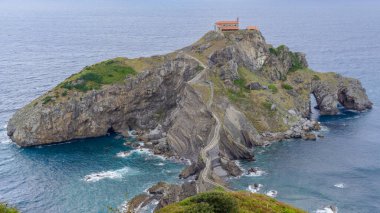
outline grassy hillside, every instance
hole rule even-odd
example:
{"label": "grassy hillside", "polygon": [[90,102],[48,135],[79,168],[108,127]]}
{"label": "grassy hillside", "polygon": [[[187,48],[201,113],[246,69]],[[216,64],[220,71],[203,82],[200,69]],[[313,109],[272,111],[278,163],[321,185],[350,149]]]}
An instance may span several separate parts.
{"label": "grassy hillside", "polygon": [[186,199],[177,203],[172,204],[165,207],[159,210],[158,213],[230,213],[246,213],[250,212],[257,213],[304,213],[305,211],[296,208],[278,201],[265,195],[255,194],[248,192],[242,191],[238,192],[212,191],[210,192],[202,193]]}

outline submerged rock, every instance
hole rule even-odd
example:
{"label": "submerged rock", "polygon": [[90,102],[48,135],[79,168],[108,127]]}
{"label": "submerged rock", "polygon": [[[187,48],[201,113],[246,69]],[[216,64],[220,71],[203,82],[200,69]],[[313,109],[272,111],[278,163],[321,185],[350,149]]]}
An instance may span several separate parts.
{"label": "submerged rock", "polygon": [[302,139],[307,140],[316,140],[317,138],[317,136],[313,133],[306,133],[302,135]]}

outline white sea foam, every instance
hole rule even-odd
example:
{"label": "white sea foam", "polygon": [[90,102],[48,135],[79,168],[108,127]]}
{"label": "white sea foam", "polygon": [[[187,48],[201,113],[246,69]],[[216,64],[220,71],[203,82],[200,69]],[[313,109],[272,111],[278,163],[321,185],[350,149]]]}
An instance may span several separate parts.
{"label": "white sea foam", "polygon": [[162,163],[158,163],[154,165],[160,166],[164,166],[165,164],[161,162]]}
{"label": "white sea foam", "polygon": [[340,188],[344,188],[347,186],[343,183],[338,183],[334,185],[335,187]]}
{"label": "white sea foam", "polygon": [[329,128],[327,126],[321,125],[321,130],[318,131],[323,132],[328,132],[329,130]]}
{"label": "white sea foam", "polygon": [[128,167],[124,167],[124,168],[116,170],[104,171],[96,173],[92,173],[84,177],[83,180],[89,182],[96,182],[100,180],[108,178],[109,179],[120,179],[126,174],[131,171],[130,170]]}
{"label": "white sea foam", "polygon": [[334,206],[327,206],[321,209],[317,209],[316,212],[317,213],[338,213],[338,208]]}
{"label": "white sea foam", "polygon": [[[0,134],[0,143],[5,144],[10,144],[12,142],[10,138],[8,136],[6,132],[7,131],[1,131]],[[6,129],[6,125],[4,128]]]}
{"label": "white sea foam", "polygon": [[249,191],[253,193],[256,193],[260,191],[263,186],[262,184],[258,184],[257,186],[253,185],[249,185],[248,188]]}
{"label": "white sea foam", "polygon": [[8,144],[12,143],[11,139],[9,138],[1,138],[0,141],[1,144]]}
{"label": "white sea foam", "polygon": [[140,155],[145,155],[154,157],[158,158],[162,160],[166,160],[167,159],[163,156],[159,155],[155,155],[150,149],[144,148],[138,148],[136,149],[130,152],[132,153],[130,154],[135,153],[136,153]]}
{"label": "white sea foam", "polygon": [[118,157],[124,158],[129,156],[133,153],[128,151],[127,151],[123,151],[116,154],[117,158]]}
{"label": "white sea foam", "polygon": [[266,195],[270,197],[275,198],[277,196],[278,192],[275,190],[268,190],[270,191],[266,192]]}
{"label": "white sea foam", "polygon": [[257,177],[261,176],[265,174],[266,174],[266,172],[257,168],[254,168],[257,170],[254,172],[248,172],[248,170],[246,176]]}
{"label": "white sea foam", "polygon": [[133,138],[137,137],[137,134],[135,130],[130,130],[132,131],[128,131],[128,136],[133,137]]}

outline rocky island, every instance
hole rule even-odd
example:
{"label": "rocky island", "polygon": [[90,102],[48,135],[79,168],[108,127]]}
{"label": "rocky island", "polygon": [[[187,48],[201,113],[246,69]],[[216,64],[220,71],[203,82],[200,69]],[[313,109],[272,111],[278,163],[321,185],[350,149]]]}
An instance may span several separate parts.
{"label": "rocky island", "polygon": [[285,46],[274,47],[266,42],[259,30],[240,30],[232,32],[209,32],[194,44],[169,54],[144,58],[116,58],[86,67],[80,72],[71,76],[51,90],[16,112],[9,122],[7,128],[8,134],[14,142],[23,147],[56,143],[76,139],[102,136],[113,131],[127,136],[129,130],[136,130],[147,148],[151,149],[155,154],[188,159],[192,163],[179,174],[186,182],[180,186],[160,183],[146,193],[133,199],[129,206],[129,212],[154,200],[158,201],[157,209],[201,192],[218,187],[230,192],[224,180],[225,177],[242,175],[242,171],[232,160],[243,159],[253,160],[252,148],[291,138],[315,139],[316,135],[312,132],[320,129],[319,123],[309,119],[311,110],[311,95],[315,97],[320,114],[325,115],[338,115],[340,106],[350,110],[363,111],[371,109],[372,105],[359,81],[333,73],[322,73],[311,70],[303,53],[292,52]]}

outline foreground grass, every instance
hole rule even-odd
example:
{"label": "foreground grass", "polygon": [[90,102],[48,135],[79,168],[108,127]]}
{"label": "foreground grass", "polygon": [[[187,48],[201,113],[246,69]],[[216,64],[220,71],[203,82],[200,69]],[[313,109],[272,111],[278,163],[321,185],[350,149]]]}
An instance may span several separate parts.
{"label": "foreground grass", "polygon": [[19,213],[19,212],[16,208],[12,207],[10,207],[6,204],[4,203],[0,203],[0,213]]}
{"label": "foreground grass", "polygon": [[191,213],[195,212],[212,213],[246,213],[250,212],[255,213],[305,213],[305,211],[296,208],[284,203],[278,201],[265,195],[255,194],[248,192],[242,191],[238,192],[212,191],[199,194],[181,201],[167,206],[159,210],[158,213]]}

